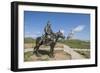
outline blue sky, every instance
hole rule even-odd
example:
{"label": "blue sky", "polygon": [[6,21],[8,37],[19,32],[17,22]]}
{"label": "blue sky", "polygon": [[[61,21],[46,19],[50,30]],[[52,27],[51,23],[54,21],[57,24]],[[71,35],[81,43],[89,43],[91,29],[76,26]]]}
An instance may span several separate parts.
{"label": "blue sky", "polygon": [[77,32],[74,34],[74,38],[80,39],[83,40],[90,40],[90,16],[89,14],[71,13],[67,13],[51,12],[44,12],[28,11],[24,11],[24,26],[25,24],[24,29],[24,33],[25,37],[30,37],[35,38],[42,35],[43,33],[44,35],[44,28],[47,23],[48,19],[52,25],[52,27],[51,25],[53,31],[56,32],[60,30],[60,29],[63,30],[64,30],[64,34],[67,38],[69,32],[73,29],[80,25],[84,25],[85,26],[83,30],[79,32]]}

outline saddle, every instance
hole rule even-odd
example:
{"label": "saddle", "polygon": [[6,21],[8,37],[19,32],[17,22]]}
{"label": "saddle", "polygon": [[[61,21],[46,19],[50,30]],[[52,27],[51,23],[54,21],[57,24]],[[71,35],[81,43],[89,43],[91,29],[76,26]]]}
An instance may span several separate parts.
{"label": "saddle", "polygon": [[49,35],[43,35],[42,40],[43,40],[43,44],[47,46],[49,46],[53,40],[53,36]]}

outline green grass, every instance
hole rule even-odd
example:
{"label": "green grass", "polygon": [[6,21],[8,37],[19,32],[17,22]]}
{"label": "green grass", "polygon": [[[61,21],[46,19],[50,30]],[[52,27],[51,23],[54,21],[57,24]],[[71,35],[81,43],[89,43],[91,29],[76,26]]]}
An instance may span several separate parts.
{"label": "green grass", "polygon": [[[90,42],[89,41],[85,41],[74,39],[72,40],[59,40],[58,42],[62,43],[71,47],[72,48],[87,49],[90,49]],[[28,38],[24,38],[24,43],[31,43],[35,44],[35,42],[36,40],[30,37],[26,37]],[[46,47],[48,46],[44,46],[42,47]]]}
{"label": "green grass", "polygon": [[30,61],[32,59],[29,57],[33,55],[33,52],[27,52],[25,53],[24,54],[24,61]]}
{"label": "green grass", "polygon": [[30,37],[26,37],[28,38],[24,38],[24,43],[31,43],[35,44],[35,39],[34,39]]}
{"label": "green grass", "polygon": [[65,40],[61,41],[58,41],[69,46],[72,48],[87,49],[90,49],[90,42],[83,41],[79,40]]}
{"label": "green grass", "polygon": [[77,52],[84,56],[86,58],[90,58],[90,51],[75,51]]}

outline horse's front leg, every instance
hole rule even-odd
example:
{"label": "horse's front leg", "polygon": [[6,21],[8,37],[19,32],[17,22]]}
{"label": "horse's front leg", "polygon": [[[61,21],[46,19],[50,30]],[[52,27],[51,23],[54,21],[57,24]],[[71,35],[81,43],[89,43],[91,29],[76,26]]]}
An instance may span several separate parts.
{"label": "horse's front leg", "polygon": [[50,57],[54,57],[54,44],[50,46]]}

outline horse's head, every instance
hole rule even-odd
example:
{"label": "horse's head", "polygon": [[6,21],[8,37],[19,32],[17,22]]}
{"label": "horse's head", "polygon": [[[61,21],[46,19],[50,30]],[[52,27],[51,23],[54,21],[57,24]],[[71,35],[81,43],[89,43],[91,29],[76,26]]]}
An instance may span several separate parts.
{"label": "horse's head", "polygon": [[59,38],[65,39],[63,38],[65,38],[64,33],[59,30],[59,32],[57,32],[58,39]]}

